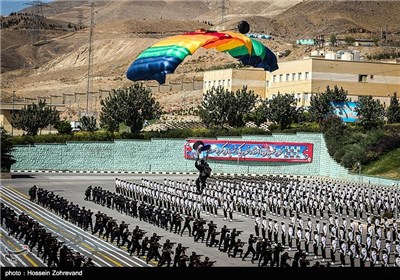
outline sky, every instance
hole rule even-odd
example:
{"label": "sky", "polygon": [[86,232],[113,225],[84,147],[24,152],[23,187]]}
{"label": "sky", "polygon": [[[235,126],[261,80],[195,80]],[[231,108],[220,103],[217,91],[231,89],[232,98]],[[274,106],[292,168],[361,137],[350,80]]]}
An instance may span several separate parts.
{"label": "sky", "polygon": [[[29,7],[29,2],[32,2],[29,0],[0,0],[1,11],[0,13],[2,16],[6,16],[10,14],[12,12],[16,12],[28,7]],[[51,0],[42,0],[43,3],[47,3],[53,1]]]}

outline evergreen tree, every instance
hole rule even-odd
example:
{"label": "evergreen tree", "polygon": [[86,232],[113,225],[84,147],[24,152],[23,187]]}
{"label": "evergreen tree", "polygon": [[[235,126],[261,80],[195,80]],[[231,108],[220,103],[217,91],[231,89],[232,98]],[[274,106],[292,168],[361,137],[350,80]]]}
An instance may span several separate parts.
{"label": "evergreen tree", "polygon": [[399,102],[397,98],[393,96],[391,99],[390,104],[387,110],[387,115],[388,123],[400,123],[400,109]]}
{"label": "evergreen tree", "polygon": [[112,132],[117,130],[120,123],[125,123],[129,128],[130,126],[131,133],[138,133],[142,129],[144,121],[147,120],[159,118],[161,114],[161,109],[159,103],[152,97],[151,90],[147,89],[141,84],[135,83],[135,84],[127,88],[114,89],[106,99],[101,101],[102,107],[100,117],[100,121],[103,127]]}
{"label": "evergreen tree", "polygon": [[255,104],[258,98],[253,91],[248,91],[246,85],[242,89],[235,92],[228,91],[221,86],[208,90],[204,96],[203,100],[199,109],[199,115],[203,123],[208,127],[213,127],[226,128],[228,125],[232,127],[242,127],[245,123],[245,117],[254,110]]}
{"label": "evergreen tree", "polygon": [[93,132],[97,130],[97,122],[95,117],[93,116],[82,116],[79,121],[81,124],[81,128],[84,132],[85,131]]}
{"label": "evergreen tree", "polygon": [[246,85],[240,90],[236,90],[234,97],[234,102],[233,106],[230,106],[230,116],[228,120],[228,125],[235,127],[243,127],[245,124],[245,116],[253,111],[258,98],[257,94],[256,96],[253,91],[248,91]]}
{"label": "evergreen tree", "polygon": [[383,124],[384,110],[382,105],[379,100],[375,100],[370,96],[362,96],[359,100],[355,109],[358,115],[359,120],[364,128],[367,130],[377,128]]}
{"label": "evergreen tree", "polygon": [[13,151],[13,147],[12,136],[5,130],[3,126],[0,127],[1,139],[1,171],[10,171],[11,165],[15,163],[16,161],[13,157],[11,153]]}
{"label": "evergreen tree", "polygon": [[267,118],[271,121],[279,124],[281,130],[289,127],[298,118],[297,114],[298,112],[297,107],[297,103],[294,94],[279,94],[272,99],[268,101],[268,108],[267,112],[268,116]]}
{"label": "evergreen tree", "polygon": [[59,113],[55,107],[50,106],[46,106],[46,101],[40,100],[38,104],[33,103],[24,107],[21,111],[15,113],[12,119],[12,124],[14,128],[21,129],[27,132],[27,135],[33,136],[38,134],[39,130],[41,130],[49,125],[55,125],[59,120]]}
{"label": "evergreen tree", "polygon": [[55,127],[58,131],[59,134],[71,134],[72,132],[72,128],[71,123],[65,120],[61,120],[63,121],[58,121],[55,125]]}
{"label": "evergreen tree", "polygon": [[310,101],[310,105],[308,109],[310,116],[313,121],[317,121],[319,125],[330,115],[333,114],[334,107],[333,107],[331,102],[347,102],[347,92],[341,86],[340,90],[335,84],[333,91],[328,85],[325,92],[317,94],[311,97]]}

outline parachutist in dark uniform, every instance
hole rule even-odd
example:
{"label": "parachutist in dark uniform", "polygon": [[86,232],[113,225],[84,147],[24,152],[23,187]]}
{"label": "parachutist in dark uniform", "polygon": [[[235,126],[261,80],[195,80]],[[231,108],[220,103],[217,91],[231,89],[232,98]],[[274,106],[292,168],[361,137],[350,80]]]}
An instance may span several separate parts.
{"label": "parachutist in dark uniform", "polygon": [[207,162],[203,159],[199,160],[196,160],[195,165],[195,167],[200,171],[199,176],[196,181],[196,183],[197,193],[200,194],[204,191],[203,190],[206,186],[206,181],[208,177],[210,177],[212,169],[209,166]]}

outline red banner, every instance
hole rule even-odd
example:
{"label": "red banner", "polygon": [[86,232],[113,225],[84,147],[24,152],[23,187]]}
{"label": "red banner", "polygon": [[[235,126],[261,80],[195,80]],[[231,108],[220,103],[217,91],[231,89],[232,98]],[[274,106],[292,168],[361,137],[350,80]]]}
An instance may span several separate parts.
{"label": "red banner", "polygon": [[[201,158],[208,156],[208,159],[218,160],[255,161],[278,162],[299,162],[308,163],[312,162],[313,154],[313,143],[289,142],[266,142],[244,141],[218,140],[200,140],[206,145],[210,145],[209,150],[200,153]],[[199,140],[190,139],[185,141],[184,156],[187,159],[196,159],[198,156],[197,150],[193,149],[193,144]]]}

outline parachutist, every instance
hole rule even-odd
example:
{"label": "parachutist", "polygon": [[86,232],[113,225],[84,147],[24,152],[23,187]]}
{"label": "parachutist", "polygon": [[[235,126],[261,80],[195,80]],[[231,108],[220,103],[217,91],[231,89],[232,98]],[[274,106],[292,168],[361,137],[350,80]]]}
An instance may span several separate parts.
{"label": "parachutist", "polygon": [[208,177],[210,177],[212,169],[209,166],[207,162],[203,159],[199,160],[196,160],[195,167],[200,171],[199,176],[196,181],[196,186],[198,194],[201,194],[206,185],[206,181]]}
{"label": "parachutist", "polygon": [[248,22],[246,21],[240,21],[238,25],[238,29],[240,33],[245,34],[249,32],[250,28],[250,26]]}

